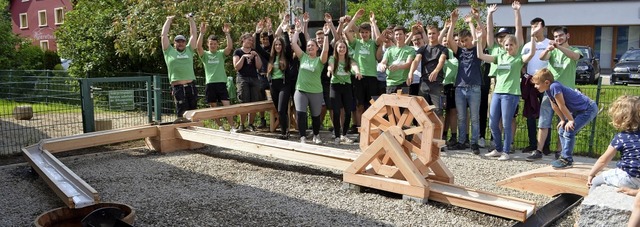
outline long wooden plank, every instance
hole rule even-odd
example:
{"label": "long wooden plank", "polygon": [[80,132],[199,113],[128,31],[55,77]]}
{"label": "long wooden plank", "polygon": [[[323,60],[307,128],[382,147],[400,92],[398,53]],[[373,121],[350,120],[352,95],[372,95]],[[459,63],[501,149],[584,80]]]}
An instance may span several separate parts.
{"label": "long wooden plank", "polygon": [[192,121],[198,121],[208,119],[214,119],[218,118],[238,115],[243,114],[253,113],[265,111],[271,111],[275,110],[273,102],[269,100],[263,101],[230,105],[231,106],[220,106],[211,108],[207,108],[187,111],[184,113],[184,117]]}
{"label": "long wooden plank", "polygon": [[114,143],[146,138],[156,136],[158,133],[157,126],[138,126],[134,127],[94,132],[75,135],[57,138],[47,139],[42,140],[40,144],[40,149],[45,150],[51,153],[55,153],[60,152],[78,149],[103,145]]}
{"label": "long wooden plank", "polygon": [[550,196],[554,196],[561,193],[571,193],[586,196],[589,190],[586,184],[591,167],[590,165],[581,164],[577,164],[572,167],[574,168],[562,169],[554,169],[550,166],[545,167],[521,173],[496,183],[499,186]]}
{"label": "long wooden plank", "polygon": [[97,191],[94,189],[62,163],[49,152],[41,150],[39,145],[33,145],[22,149],[24,155],[29,163],[33,168],[43,179],[54,192],[70,208],[80,208],[99,203],[100,199]]}
{"label": "long wooden plank", "polygon": [[186,129],[177,129],[182,138],[190,141],[213,145],[215,146],[244,151],[250,153],[272,157],[317,166],[335,169],[344,170],[351,164],[352,160],[320,155],[313,153],[301,152],[293,149],[289,149],[261,144],[254,143],[249,141],[241,140],[237,140],[230,137],[226,137],[217,135],[212,136],[212,135],[204,132]]}

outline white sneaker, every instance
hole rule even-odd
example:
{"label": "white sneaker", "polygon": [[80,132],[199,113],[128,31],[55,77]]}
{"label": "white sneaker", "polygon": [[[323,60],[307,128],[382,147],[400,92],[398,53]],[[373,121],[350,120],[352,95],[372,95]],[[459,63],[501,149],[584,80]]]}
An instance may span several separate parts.
{"label": "white sneaker", "polygon": [[353,143],[353,140],[343,135],[344,136],[340,136],[340,138],[339,138],[341,142],[349,144]]}
{"label": "white sneaker", "polygon": [[509,155],[506,153],[502,153],[498,159],[497,160],[501,161],[505,161],[510,159]]}
{"label": "white sneaker", "polygon": [[233,133],[237,133],[238,130],[237,127],[233,126],[235,127],[231,127],[230,132]]}
{"label": "white sneaker", "polygon": [[300,143],[305,144],[306,144],[306,137],[302,136],[304,137],[300,137]]}
{"label": "white sneaker", "polygon": [[321,144],[322,142],[322,140],[321,140],[319,135],[314,135],[313,138],[313,142],[316,144]]}
{"label": "white sneaker", "polygon": [[334,143],[335,145],[339,145],[341,141],[340,138],[334,138]]}
{"label": "white sneaker", "polygon": [[218,130],[224,131],[224,127],[223,126],[219,126]]}
{"label": "white sneaker", "polygon": [[478,143],[477,143],[479,147],[485,148],[486,142],[484,138],[480,138],[478,141]]}
{"label": "white sneaker", "polygon": [[491,151],[491,152],[484,155],[486,157],[498,157],[504,154],[502,153],[504,152],[499,152],[496,150],[495,150]]}

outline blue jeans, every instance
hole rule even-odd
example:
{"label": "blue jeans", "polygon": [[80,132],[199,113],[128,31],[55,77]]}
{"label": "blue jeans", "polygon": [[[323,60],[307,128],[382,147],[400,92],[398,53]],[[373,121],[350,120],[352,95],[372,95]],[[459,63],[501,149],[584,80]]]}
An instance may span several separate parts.
{"label": "blue jeans", "polygon": [[467,129],[468,125],[466,125],[467,119],[467,106],[469,106],[471,119],[471,144],[477,144],[479,137],[479,109],[481,97],[481,85],[472,85],[468,87],[456,87],[456,94],[455,98],[458,117],[458,142],[462,144],[468,138],[467,133]]}
{"label": "blue jeans", "polygon": [[[513,140],[513,135],[511,130],[512,126],[512,120],[517,107],[520,96],[516,95],[500,93],[493,93],[492,100],[490,106],[490,125],[492,137],[495,143],[497,151],[509,153],[511,144]],[[502,139],[502,133],[500,129],[500,120],[502,120],[504,131],[504,145]]]}
{"label": "blue jeans", "polygon": [[591,121],[595,118],[598,112],[598,106],[594,101],[590,101],[589,108],[583,111],[576,111],[575,113],[571,113],[574,119],[574,130],[566,131],[563,126],[557,130],[560,136],[560,140],[562,147],[561,156],[566,160],[573,163],[572,155],[575,144],[575,137],[578,132]]}

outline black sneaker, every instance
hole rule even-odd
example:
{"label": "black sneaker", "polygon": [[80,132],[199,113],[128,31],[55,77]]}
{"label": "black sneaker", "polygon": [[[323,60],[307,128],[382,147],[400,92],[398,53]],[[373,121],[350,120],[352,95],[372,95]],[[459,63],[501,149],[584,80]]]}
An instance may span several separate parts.
{"label": "black sneaker", "polygon": [[247,127],[248,131],[253,132],[255,132],[256,128],[251,124],[250,123]]}
{"label": "black sneaker", "polygon": [[447,146],[452,146],[456,144],[457,144],[457,138],[453,137],[451,137],[446,143]]}
{"label": "black sneaker", "polygon": [[464,144],[457,143],[453,145],[448,147],[448,150],[464,150],[467,148],[464,145]]}
{"label": "black sneaker", "polygon": [[522,153],[529,153],[533,151],[536,151],[536,147],[534,146],[527,146],[529,147],[525,147],[522,151]]}
{"label": "black sneaker", "polygon": [[260,126],[259,124],[258,128],[263,129],[267,127],[267,123],[265,118],[262,118],[260,122]]}
{"label": "black sneaker", "polygon": [[465,149],[468,148],[470,148],[470,142],[468,138],[464,143],[463,146],[464,144]]}
{"label": "black sneaker", "polygon": [[244,132],[245,130],[245,129],[244,125],[241,124],[237,130],[236,132]]}
{"label": "black sneaker", "polygon": [[560,152],[555,152],[555,157],[556,161],[558,159],[560,159]]}
{"label": "black sneaker", "polygon": [[[547,155],[551,154],[551,151],[549,147],[543,147],[542,153],[545,155]],[[557,160],[557,157],[556,158]]]}
{"label": "black sneaker", "polygon": [[287,140],[289,139],[289,135],[288,133],[286,134],[282,134],[277,137],[279,139],[283,140]]}
{"label": "black sneaker", "polygon": [[348,134],[359,134],[358,129],[356,126],[353,126],[349,129]]}
{"label": "black sneaker", "polygon": [[477,144],[473,144],[471,145],[472,153],[477,155],[480,154],[479,145]]}
{"label": "black sneaker", "polygon": [[537,160],[542,159],[543,155],[541,151],[535,150],[531,153],[532,154],[528,156],[524,159],[527,161],[533,161]]}

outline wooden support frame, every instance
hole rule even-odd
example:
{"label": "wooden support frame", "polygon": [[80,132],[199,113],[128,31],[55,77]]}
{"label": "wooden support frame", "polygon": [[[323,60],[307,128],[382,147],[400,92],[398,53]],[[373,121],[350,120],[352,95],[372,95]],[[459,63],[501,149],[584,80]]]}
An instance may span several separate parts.
{"label": "wooden support frame", "polygon": [[188,150],[202,148],[204,144],[186,140],[181,139],[178,134],[176,130],[178,128],[183,128],[193,126],[203,126],[203,122],[189,122],[191,123],[176,124],[164,125],[160,125],[155,128],[157,136],[149,137],[145,138],[145,143],[149,149],[155,150],[159,152],[166,153],[181,150]]}
{"label": "wooden support frame", "polygon": [[521,173],[496,183],[498,186],[545,195],[552,197],[562,193],[570,193],[585,196],[588,194],[589,189],[587,185],[588,176],[591,169],[591,165],[575,164],[572,168],[564,169],[554,169],[550,166],[545,167]]}
{"label": "wooden support frame", "polygon": [[247,103],[236,104],[227,106],[220,106],[209,108],[185,111],[184,117],[192,121],[199,121],[209,119],[214,119],[245,114],[261,112],[270,112],[270,131],[273,132],[277,127],[279,123],[277,120],[278,114],[273,102],[274,101],[269,100],[265,101],[262,101]]}
{"label": "wooden support frame", "polygon": [[147,137],[153,137],[158,134],[156,126],[138,126],[134,127],[87,133],[58,138],[48,139],[44,139],[40,144],[42,150],[46,150],[52,153],[55,153],[72,150],[109,144],[114,143],[146,138]]}

